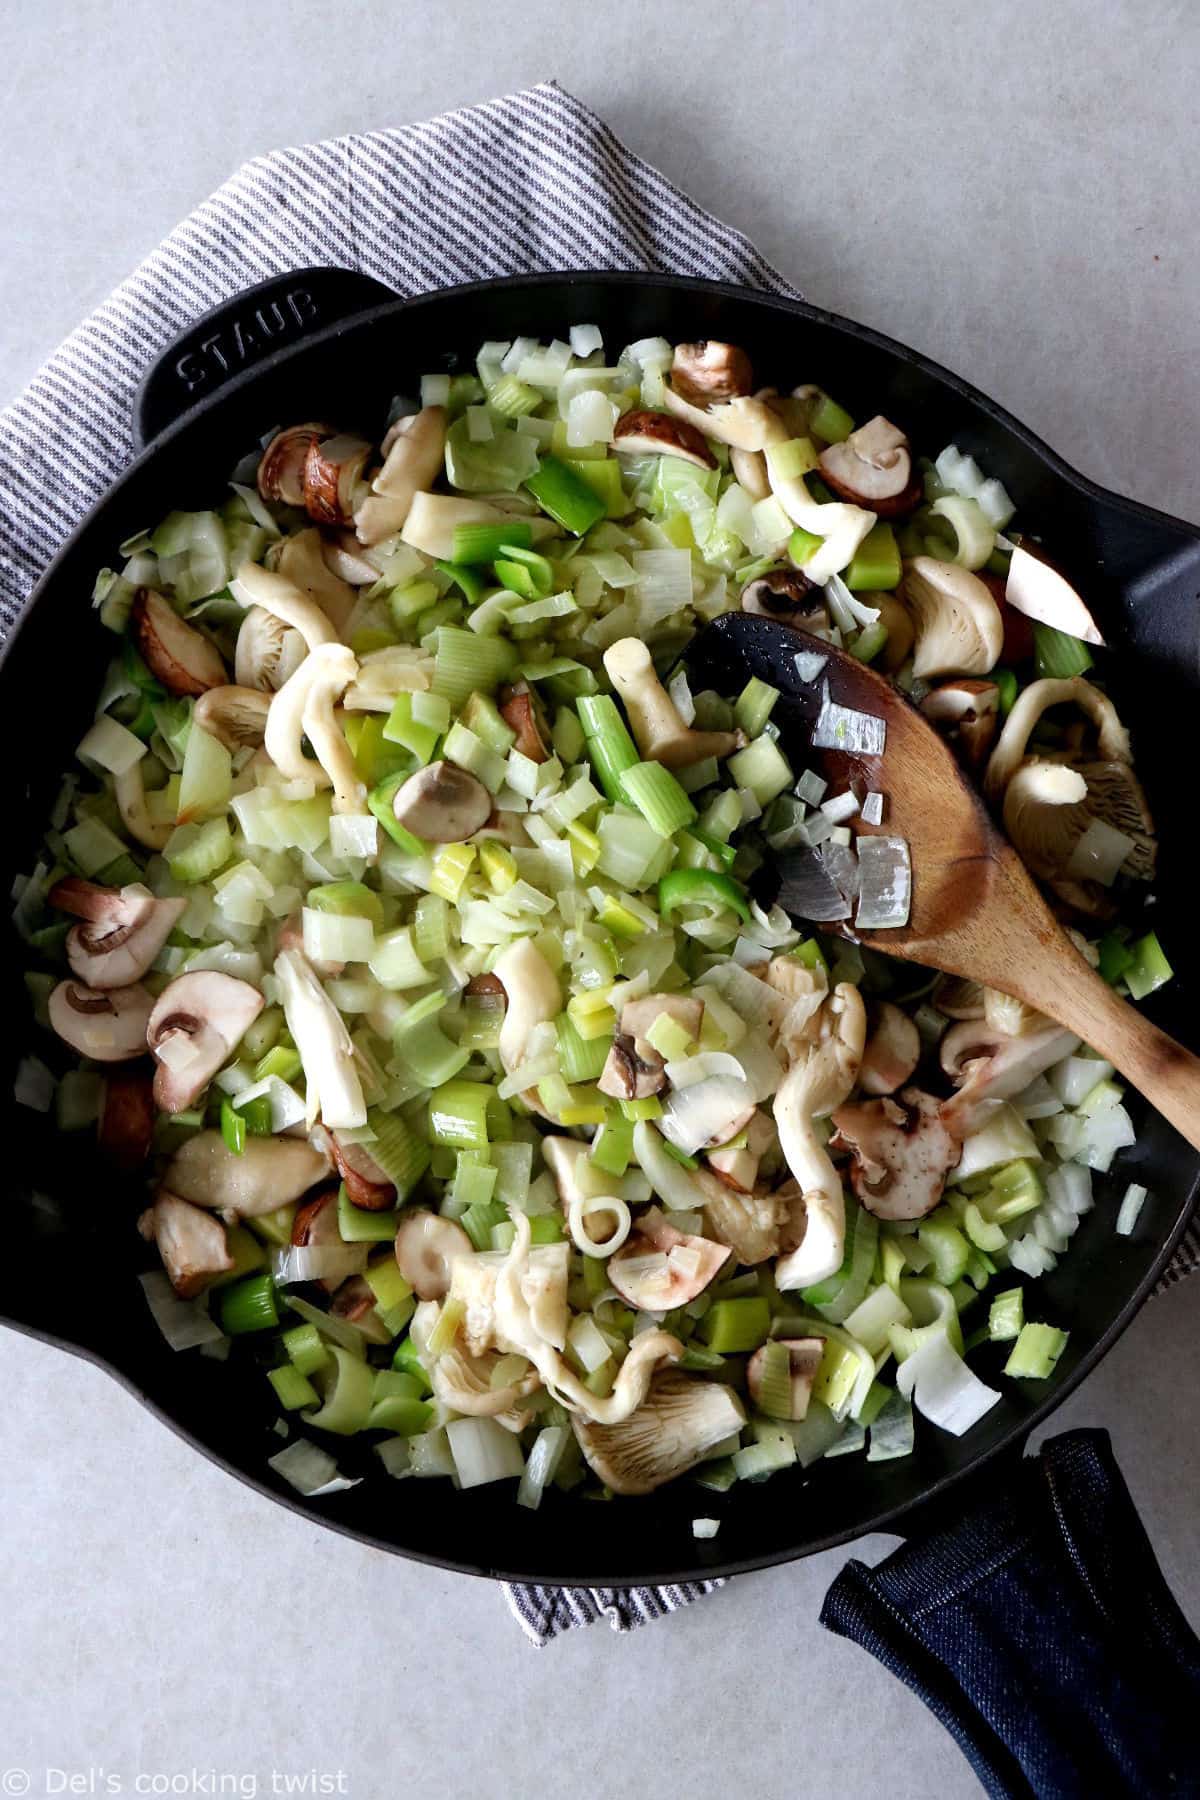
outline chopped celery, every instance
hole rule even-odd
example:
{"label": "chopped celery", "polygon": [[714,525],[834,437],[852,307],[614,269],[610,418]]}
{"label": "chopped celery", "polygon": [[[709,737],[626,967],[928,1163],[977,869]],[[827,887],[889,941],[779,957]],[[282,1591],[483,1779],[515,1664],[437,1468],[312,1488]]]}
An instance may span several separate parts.
{"label": "chopped celery", "polygon": [[225,1148],[233,1155],[239,1156],[244,1153],[247,1127],[245,1119],[236,1111],[228,1098],[223,1098],[220,1107],[220,1129]]}
{"label": "chopped celery", "polygon": [[219,1321],[222,1329],[229,1337],[277,1327],[279,1320],[273,1277],[266,1273],[257,1273],[220,1290]]}
{"label": "chopped celery", "polygon": [[950,1287],[963,1278],[970,1253],[968,1240],[950,1219],[935,1214],[922,1222],[918,1229],[918,1240],[931,1255],[936,1279],[945,1286]]}
{"label": "chopped celery", "polygon": [[771,801],[791,786],[795,778],[791,767],[773,739],[764,735],[753,740],[748,746],[729,757],[726,766],[731,778],[739,788],[749,789],[761,808],[765,809]]}
{"label": "chopped celery", "polygon": [[341,1435],[352,1435],[366,1428],[372,1405],[373,1371],[368,1363],[334,1343],[330,1350],[333,1368],[326,1382],[322,1405],[317,1412],[306,1415],[306,1421],[310,1426]]}
{"label": "chopped celery", "polygon": [[457,1148],[486,1148],[488,1142],[487,1105],[495,1090],[482,1084],[459,1080],[449,1080],[436,1089],[429,1100],[429,1129],[432,1140],[437,1144]]}
{"label": "chopped celery", "polygon": [[586,749],[597,778],[607,798],[613,802],[622,800],[621,775],[638,764],[637,752],[613,700],[607,696],[582,696],[577,705],[578,719],[585,735]]}
{"label": "chopped celery", "polygon": [[620,774],[619,781],[622,796],[641,813],[651,827],[660,837],[667,838],[696,819],[696,810],[684,790],[670,771],[657,762],[639,762],[627,768]]}
{"label": "chopped celery", "polygon": [[743,690],[735,704],[734,715],[735,724],[751,739],[761,734],[779,697],[779,690],[756,677],[752,677]]}
{"label": "chopped celery", "polygon": [[827,395],[822,393],[809,415],[809,426],[813,435],[828,444],[844,441],[854,431],[854,422],[851,416]]}
{"label": "chopped celery", "polygon": [[857,549],[843,577],[846,585],[851,591],[874,590],[891,590],[899,585],[902,571],[900,551],[893,528],[885,521],[879,521],[872,528]]}
{"label": "chopped celery", "polygon": [[988,1337],[994,1341],[1017,1340],[1024,1325],[1023,1306],[1023,1289],[1013,1288],[996,1295],[991,1304],[988,1323]]}
{"label": "chopped celery", "polygon": [[1022,1326],[1004,1369],[1004,1374],[1025,1379],[1044,1379],[1049,1377],[1062,1354],[1068,1341],[1068,1333],[1045,1324],[1029,1322]]}
{"label": "chopped celery", "polygon": [[462,524],[455,526],[453,536],[453,561],[454,565],[491,564],[506,546],[516,546],[527,549],[532,546],[532,528],[527,522],[510,521],[499,524]]}
{"label": "chopped celery", "polygon": [[324,1367],[328,1359],[328,1346],[314,1326],[309,1323],[289,1329],[283,1333],[282,1342],[291,1362],[301,1374],[307,1376]]}
{"label": "chopped celery", "polygon": [[395,1210],[371,1211],[354,1206],[343,1182],[338,1191],[338,1225],[341,1238],[345,1243],[380,1243],[395,1240],[400,1215]]}
{"label": "chopped celery", "polygon": [[286,1411],[293,1411],[305,1407],[318,1407],[321,1398],[304,1373],[290,1362],[268,1372],[268,1377],[281,1407]]}
{"label": "chopped celery", "polygon": [[611,1034],[583,1037],[570,1013],[564,1012],[556,1020],[557,1042],[560,1067],[564,1078],[568,1083],[596,1081],[602,1072],[612,1043]]}

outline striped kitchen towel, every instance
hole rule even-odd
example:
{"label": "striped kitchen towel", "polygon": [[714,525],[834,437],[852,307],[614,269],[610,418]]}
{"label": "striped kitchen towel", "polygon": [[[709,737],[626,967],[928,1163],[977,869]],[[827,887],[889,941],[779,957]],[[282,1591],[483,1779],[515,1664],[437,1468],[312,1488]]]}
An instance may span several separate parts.
{"label": "striped kitchen towel", "polygon": [[[271,275],[310,265],[340,266],[373,275],[404,296],[470,280],[523,272],[581,269],[660,270],[718,279],[779,293],[795,292],[742,235],[702,210],[662,174],[628,151],[596,115],[552,82],[423,123],[272,152],[248,164],[189,216],[59,348],[22,394],[0,414],[0,632],[11,624],[48,559],[132,456],[131,405],[143,372],[165,346],[205,310]],[[604,1615],[620,1630],[660,1617],[722,1584],[704,1582],[638,1590],[508,1587],[508,1600],[527,1635],[538,1643]],[[1194,1227],[1164,1281],[1176,1280],[1200,1264],[1200,1240]]]}

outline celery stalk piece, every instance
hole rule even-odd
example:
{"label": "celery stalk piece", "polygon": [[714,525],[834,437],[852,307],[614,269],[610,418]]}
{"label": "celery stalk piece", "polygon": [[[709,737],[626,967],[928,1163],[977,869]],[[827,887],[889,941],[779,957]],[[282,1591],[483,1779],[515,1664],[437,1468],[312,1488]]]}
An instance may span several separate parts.
{"label": "celery stalk piece", "polygon": [[1132,960],[1123,972],[1131,996],[1136,1000],[1142,999],[1172,979],[1173,971],[1154,932],[1150,932],[1129,947]]}
{"label": "celery stalk piece", "polygon": [[1086,644],[1081,640],[1048,625],[1035,623],[1033,627],[1035,666],[1038,678],[1067,679],[1084,673],[1093,666],[1093,658]]}
{"label": "celery stalk piece", "polygon": [[900,552],[893,528],[885,521],[879,521],[868,533],[856,551],[843,577],[848,588],[852,591],[893,589],[898,586],[902,573]]}
{"label": "celery stalk piece", "polygon": [[1024,1379],[1046,1379],[1051,1375],[1067,1344],[1069,1333],[1045,1324],[1029,1322],[1022,1326],[1004,1369],[1005,1374]]}
{"label": "celery stalk piece", "polygon": [[996,1295],[990,1307],[987,1336],[994,1341],[1017,1340],[1024,1326],[1023,1306],[1024,1296],[1022,1288],[1013,1288]]}
{"label": "celery stalk piece", "polygon": [[399,1215],[396,1210],[370,1211],[354,1206],[350,1200],[345,1184],[339,1186],[337,1203],[339,1233],[344,1243],[380,1243],[394,1241],[398,1227]]}
{"label": "celery stalk piece", "polygon": [[770,1329],[771,1317],[768,1301],[760,1297],[716,1300],[705,1316],[700,1327],[700,1334],[710,1349],[719,1354],[733,1354],[753,1350],[766,1341]]}
{"label": "celery stalk piece", "polygon": [[668,838],[697,818],[696,810],[685,791],[670,771],[657,762],[639,762],[624,770],[619,779],[622,797],[639,811],[654,831],[662,838]]}

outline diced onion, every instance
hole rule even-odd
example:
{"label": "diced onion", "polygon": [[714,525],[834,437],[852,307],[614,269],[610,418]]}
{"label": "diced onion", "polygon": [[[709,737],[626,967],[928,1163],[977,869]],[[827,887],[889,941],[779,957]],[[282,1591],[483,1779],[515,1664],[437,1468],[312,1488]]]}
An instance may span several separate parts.
{"label": "diced onion", "polygon": [[902,838],[873,836],[860,838],[858,843],[859,895],[856,924],[861,929],[891,929],[906,926],[910,916],[912,879],[908,843]]}
{"label": "diced onion", "polygon": [[579,358],[585,358],[603,349],[603,337],[599,327],[593,324],[579,324],[571,327],[569,333],[569,342],[572,353]]}
{"label": "diced onion", "polygon": [[275,1280],[282,1285],[319,1280],[341,1281],[364,1272],[367,1264],[367,1246],[363,1244],[291,1246],[276,1257]]}
{"label": "diced onion", "polygon": [[1134,846],[1134,840],[1102,819],[1095,816],[1091,821],[1075,845],[1067,864],[1067,874],[1078,878],[1095,880],[1106,886],[1111,885]]}
{"label": "diced onion", "polygon": [[946,1333],[939,1332],[926,1339],[898,1366],[896,1379],[898,1390],[904,1398],[912,1400],[917,1410],[934,1424],[958,1437],[975,1424],[1001,1400],[1001,1394],[981,1381],[952,1346]]}
{"label": "diced onion", "polygon": [[814,682],[828,663],[828,657],[824,654],[812,652],[804,652],[795,655],[793,659],[800,681],[806,684]]}
{"label": "diced onion", "polygon": [[877,791],[870,791],[864,798],[861,809],[861,816],[864,822],[873,826],[879,825],[883,822],[884,795]]}
{"label": "diced onion", "polygon": [[713,1518],[694,1518],[692,1522],[692,1532],[695,1539],[701,1540],[715,1538],[720,1528],[720,1520]]}
{"label": "diced onion", "polygon": [[298,1439],[269,1460],[268,1465],[304,1497],[319,1497],[344,1491],[358,1485],[359,1479],[342,1476],[333,1457],[307,1439]]}
{"label": "diced onion", "polygon": [[41,1113],[49,1112],[55,1096],[55,1078],[49,1068],[35,1056],[29,1056],[22,1059],[18,1067],[14,1084],[14,1097],[17,1104]]}
{"label": "diced onion", "polygon": [[821,803],[820,810],[832,825],[838,825],[855,816],[859,809],[859,800],[852,790],[848,790]]}
{"label": "diced onion", "polygon": [[823,688],[822,706],[813,730],[812,741],[814,747],[842,751],[850,754],[882,756],[886,745],[886,723],[882,718],[840,705],[831,700],[827,682]]}

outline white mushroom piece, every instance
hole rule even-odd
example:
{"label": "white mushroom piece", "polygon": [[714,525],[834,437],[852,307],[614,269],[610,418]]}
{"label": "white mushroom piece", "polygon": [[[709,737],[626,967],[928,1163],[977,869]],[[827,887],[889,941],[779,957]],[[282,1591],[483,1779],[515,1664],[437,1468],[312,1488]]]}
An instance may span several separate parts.
{"label": "white mushroom piece", "polygon": [[778,1255],[789,1214],[788,1204],[777,1193],[755,1189],[746,1193],[735,1192],[716,1176],[706,1176],[705,1181],[706,1196],[703,1211],[704,1228],[716,1242],[730,1247],[738,1264],[748,1267],[756,1266]]}
{"label": "white mushroom piece", "polygon": [[246,748],[258,749],[263,744],[270,703],[269,694],[256,688],[224,685],[206,691],[196,702],[193,713],[193,722],[232,752]]}
{"label": "white mushroom piece", "polygon": [[360,1127],[366,1124],[366,1107],[349,1033],[338,1009],[331,1003],[307,958],[299,950],[284,950],[278,954],[273,967],[288,1028],[302,1060],[306,1085],[307,1120],[310,1126],[319,1118],[329,1130]]}
{"label": "white mushroom piece", "polygon": [[744,585],[740,598],[741,610],[756,616],[766,617],[811,633],[829,631],[830,618],[823,594],[800,570],[789,567],[771,570]]}
{"label": "white mushroom piece", "polygon": [[309,422],[282,429],[271,438],[260,459],[257,472],[257,487],[264,500],[299,507],[304,505],[304,479],[309,449],[331,435],[331,428],[321,423]]}
{"label": "white mushroom piece", "polygon": [[505,1073],[511,1075],[523,1062],[530,1035],[538,1024],[555,1019],[562,1010],[562,991],[555,972],[529,937],[512,940],[494,963],[492,972],[503,987],[507,1002],[497,1048]]}
{"label": "white mushroom piece", "polygon": [[136,590],[129,617],[129,631],[135,645],[150,671],[172,695],[183,697],[201,695],[206,689],[223,684],[227,679],[224,662],[214,644],[198,630],[184,621],[165,597],[152,589],[143,587]]}
{"label": "white mushroom piece", "polygon": [[440,759],[421,768],[396,789],[392,802],[392,811],[397,823],[420,840],[438,843],[462,843],[485,825],[493,809],[492,795],[477,777],[448,760]]}
{"label": "white mushroom piece", "polygon": [[858,1076],[859,1085],[865,1093],[874,1096],[890,1094],[910,1080],[921,1058],[921,1040],[916,1024],[900,1007],[885,1001],[876,1008],[873,1028],[867,1042]]}
{"label": "white mushroom piece", "polygon": [[[1156,836],[1146,797],[1133,770],[1129,737],[1111,701],[1082,677],[1034,682],[1018,696],[987,766],[984,785],[987,796],[1001,811],[1007,835],[1030,870],[1077,910],[1102,916],[1111,909],[1106,892],[1118,873],[1143,881],[1153,879],[1156,860]],[[1096,748],[1025,754],[1032,731],[1048,708],[1069,703],[1079,707],[1096,730]]]}
{"label": "white mushroom piece", "polygon": [[400,1273],[421,1301],[441,1300],[449,1290],[453,1263],[457,1257],[474,1255],[474,1248],[466,1232],[455,1222],[424,1209],[415,1209],[404,1214],[397,1232],[394,1251]]}
{"label": "white mushroom piece", "polygon": [[93,990],[73,980],[64,980],[52,991],[48,1003],[48,1021],[56,1035],[87,1059],[104,1063],[128,1061],[145,1054],[147,1025],[155,1002],[153,996],[139,984],[103,991]]}
{"label": "white mushroom piece", "polygon": [[538,1370],[529,1365],[524,1372],[498,1386],[493,1385],[494,1373],[505,1359],[494,1349],[475,1358],[456,1344],[436,1358],[429,1375],[435,1396],[445,1406],[457,1413],[473,1417],[491,1417],[512,1430],[521,1431],[529,1420],[529,1411],[520,1412],[520,1403],[542,1386]]}
{"label": "white mushroom piece", "polygon": [[1048,625],[1091,644],[1102,645],[1104,640],[1086,604],[1064,576],[1030,543],[1019,540],[1012,553],[1005,585],[1005,600],[1013,607],[1035,621]]}
{"label": "white mushroom piece", "polygon": [[175,1153],[164,1172],[163,1181],[170,1193],[229,1218],[244,1218],[264,1215],[300,1199],[308,1190],[329,1176],[329,1160],[302,1137],[248,1135],[241,1155],[230,1152],[218,1130],[204,1130],[188,1137]]}
{"label": "white mushroom piece", "polygon": [[671,769],[689,767],[708,758],[724,758],[747,742],[742,731],[700,731],[686,725],[673,701],[658,679],[649,648],[638,638],[622,638],[608,648],[602,656],[606,672],[624,706],[635,741],[644,761],[656,761]]}
{"label": "white mushroom piece", "polygon": [[925,695],[920,704],[920,710],[941,732],[956,749],[964,763],[972,769],[979,769],[986,760],[999,727],[999,686],[993,681],[966,677],[940,683]]}
{"label": "white mushroom piece", "polygon": [[371,482],[370,494],[357,506],[354,521],[359,541],[368,546],[379,543],[404,528],[416,494],[431,488],[442,471],[448,416],[443,406],[428,406],[415,415],[398,420],[391,433],[384,463]]}
{"label": "white mushroom piece", "polygon": [[[746,1420],[743,1406],[732,1389],[720,1383],[696,1379],[680,1372],[666,1372],[655,1377],[641,1406],[621,1423],[601,1423],[577,1417],[572,1422],[581,1450],[593,1472],[613,1492],[625,1495],[644,1495],[689,1471],[710,1456],[724,1441],[740,1431]],[[635,1349],[645,1338],[635,1340]]]}
{"label": "white mushroom piece", "polygon": [[391,645],[367,653],[359,659],[358,674],[342,696],[343,710],[390,712],[399,693],[429,691],[434,672],[434,658],[429,652],[412,645]]}
{"label": "white mushroom piece", "polygon": [[702,433],[689,423],[665,413],[642,409],[634,409],[622,415],[614,429],[613,447],[616,454],[649,455],[670,455],[706,470],[716,469],[718,464]]}
{"label": "white mushroom piece", "polygon": [[53,885],[47,896],[47,903],[84,921],[69,930],[66,941],[67,960],[74,974],[89,988],[101,990],[122,988],[140,980],[147,973],[188,902],[184,899],[159,899],[139,883],[116,889],[76,878],[66,878]]}
{"label": "white mushroom piece", "polygon": [[[348,647],[330,641],[311,651],[281,690],[271,700],[264,737],[266,754],[286,778],[311,780],[319,787],[333,787],[333,811],[358,814],[364,810],[365,791],[334,710],[336,703],[358,672],[358,662]],[[317,756],[315,761],[306,755],[302,743],[306,737]]]}
{"label": "white mushroom piece", "polygon": [[819,454],[820,471],[828,487],[842,499],[870,509],[877,517],[890,518],[913,509],[922,498],[923,484],[914,467],[907,436],[883,416],[877,416],[849,434],[843,442],[831,444]]}
{"label": "white mushroom piece", "polygon": [[638,1220],[632,1236],[608,1259],[605,1270],[610,1284],[628,1305],[637,1310],[661,1313],[692,1303],[716,1278],[732,1256],[730,1248],[698,1234],[684,1234],[672,1226],[658,1207],[650,1207]]}
{"label": "white mushroom piece", "polygon": [[801,1231],[800,1242],[776,1263],[776,1286],[782,1291],[806,1287],[828,1278],[840,1268],[844,1252],[845,1212],[841,1181],[814,1128],[814,1120],[827,1116],[847,1098],[855,1082],[865,1046],[866,1016],[862,999],[856,986],[841,982],[805,1019],[803,1003],[794,1004],[781,1036],[791,1064],[774,1100],[774,1115],[785,1160],[801,1190],[795,1229]]}
{"label": "white mushroom piece", "polygon": [[[776,1339],[762,1346],[750,1357],[746,1371],[748,1391],[759,1410],[770,1416],[797,1421],[806,1418],[815,1380],[825,1351],[825,1340],[814,1336],[796,1339]],[[782,1383],[777,1383],[768,1372],[772,1361],[776,1360],[781,1350],[787,1357]]]}
{"label": "white mushroom piece", "polygon": [[[342,635],[358,600],[352,586],[331,564],[338,559],[336,544],[312,527],[285,537],[268,551],[269,566],[317,606],[338,635]],[[379,570],[355,558],[358,583],[378,581]],[[344,534],[353,544],[358,544],[352,534]]]}
{"label": "white mushroom piece", "polygon": [[249,983],[212,969],[180,975],[167,985],[155,1003],[147,1023],[146,1042],[158,1065],[154,1080],[154,1099],[160,1110],[173,1114],[188,1109],[228,1058],[266,1003],[260,991]]}
{"label": "white mushroom piece", "polygon": [[144,1239],[155,1243],[174,1291],[182,1298],[196,1297],[216,1276],[229,1272],[235,1265],[229,1251],[225,1227],[213,1214],[193,1205],[164,1188],[160,1188],[153,1204],[138,1219],[138,1229]]}
{"label": "white mushroom piece", "polygon": [[836,1133],[830,1144],[835,1148],[853,1151],[851,1181],[860,1203],[877,1217],[894,1221],[924,1218],[940,1201],[948,1173],[959,1161],[960,1139],[951,1129],[937,1098],[910,1086],[895,1096],[843,1105],[832,1114]]}
{"label": "white mushroom piece", "polygon": [[[351,590],[373,585],[380,579],[380,570],[368,560],[354,531],[341,530],[330,534],[322,540],[321,553],[324,565],[329,574]],[[343,630],[345,620],[337,627]]]}
{"label": "white mushroom piece", "polygon": [[1000,658],[1004,636],[1003,619],[991,591],[977,575],[959,565],[920,555],[905,562],[900,594],[912,617],[915,630],[914,674],[923,681],[950,675],[982,676],[988,674]]}
{"label": "white mushroom piece", "polygon": [[301,665],[305,653],[338,641],[333,624],[314,598],[280,570],[270,570],[251,562],[242,563],[229,585],[232,595],[247,611],[239,630],[235,656],[235,679],[238,685],[274,692],[282,688]]}
{"label": "white mushroom piece", "polygon": [[703,1002],[690,996],[654,992],[624,1003],[613,1042],[598,1083],[601,1093],[616,1099],[645,1099],[660,1092],[666,1085],[665,1060],[645,1036],[661,1015],[665,1015],[687,1032],[694,1041],[699,1037],[703,1016]]}
{"label": "white mushroom piece", "polygon": [[772,1120],[757,1107],[745,1129],[746,1143],[734,1149],[727,1144],[706,1151],[706,1161],[724,1185],[741,1194],[752,1194],[758,1185],[761,1162],[768,1156],[778,1152],[778,1137]]}
{"label": "white mushroom piece", "polygon": [[1053,1065],[1072,1053],[1080,1041],[1076,1035],[1048,1021],[1042,1028],[1015,1037],[998,1030],[984,1018],[966,1020],[951,1027],[942,1038],[939,1051],[942,1069],[959,1090],[941,1105],[942,1118],[954,1136],[962,1140],[983,1123],[993,1103],[1014,1097]]}

